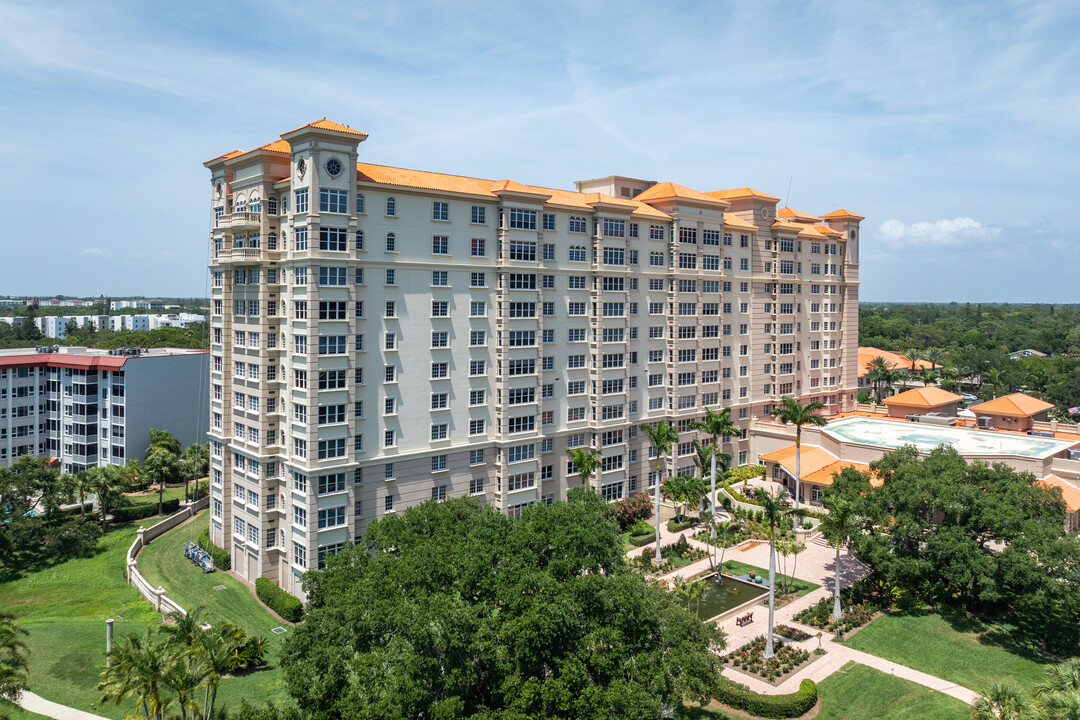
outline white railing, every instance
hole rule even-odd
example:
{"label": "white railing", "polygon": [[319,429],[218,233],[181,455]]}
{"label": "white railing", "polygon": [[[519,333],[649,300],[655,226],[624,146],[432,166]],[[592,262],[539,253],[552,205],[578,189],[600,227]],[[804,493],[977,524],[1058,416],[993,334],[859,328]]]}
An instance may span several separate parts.
{"label": "white railing", "polygon": [[200,500],[182,509],[149,528],[139,528],[136,539],[129,548],[126,559],[126,578],[129,583],[138,589],[145,599],[153,605],[156,611],[164,614],[178,612],[186,615],[186,611],[178,604],[165,595],[165,589],[161,587],[155,588],[150,585],[137,569],[137,557],[141,550],[156,538],[173,529],[209,506],[209,494]]}

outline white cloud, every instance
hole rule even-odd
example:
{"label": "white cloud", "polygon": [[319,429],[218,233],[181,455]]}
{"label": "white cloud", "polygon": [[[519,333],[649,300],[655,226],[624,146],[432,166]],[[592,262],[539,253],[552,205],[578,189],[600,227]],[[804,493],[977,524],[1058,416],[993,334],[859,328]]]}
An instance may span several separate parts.
{"label": "white cloud", "polygon": [[924,221],[909,223],[894,219],[887,220],[881,224],[876,239],[883,250],[901,251],[915,249],[965,249],[974,246],[986,247],[995,245],[1002,234],[1002,228],[985,225],[970,217],[960,217],[953,219],[944,219],[932,222]]}
{"label": "white cloud", "polygon": [[86,248],[81,251],[79,255],[86,256],[103,256],[107,254],[107,252],[105,249],[96,247],[89,247],[91,248]]}

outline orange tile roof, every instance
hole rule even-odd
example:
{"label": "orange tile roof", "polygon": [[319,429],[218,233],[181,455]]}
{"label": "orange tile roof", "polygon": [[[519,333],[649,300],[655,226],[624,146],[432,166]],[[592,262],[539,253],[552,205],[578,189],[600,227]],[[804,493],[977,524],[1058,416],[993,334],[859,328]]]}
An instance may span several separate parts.
{"label": "orange tile roof", "polygon": [[204,165],[209,165],[209,164],[219,160],[227,160],[237,156],[243,154],[244,151],[238,149],[228,153],[218,156],[209,160],[204,163]]}
{"label": "orange tile roof", "polygon": [[635,196],[636,200],[644,201],[651,200],[661,200],[674,198],[692,200],[714,204],[719,203],[726,205],[722,200],[672,182],[661,182],[653,185],[644,191]]}
{"label": "orange tile roof", "polygon": [[800,232],[806,229],[805,225],[800,223],[790,222],[781,220],[777,220],[770,226],[774,229],[789,230]]}
{"label": "orange tile roof", "polygon": [[743,220],[733,213],[725,212],[723,216],[725,225],[732,227],[737,227],[756,231],[758,228],[754,225]]}
{"label": "orange tile roof", "polygon": [[331,121],[324,118],[323,119],[312,122],[294,129],[281,135],[286,135],[299,130],[310,127],[319,129],[330,130],[364,137],[368,137],[368,134],[354,129],[345,125]]}
{"label": "orange tile roof", "polygon": [[862,220],[866,217],[850,212],[842,208],[822,215],[821,218],[826,219],[851,219]]}
{"label": "orange tile roof", "polygon": [[963,397],[934,386],[927,386],[910,390],[884,399],[884,404],[916,407],[935,408],[957,403]]}
{"label": "orange tile roof", "polygon": [[287,154],[291,152],[291,145],[286,141],[280,139],[259,147],[258,150],[281,153],[285,153]]}
{"label": "orange tile roof", "polygon": [[825,225],[812,225],[808,230],[830,238],[842,238],[844,234]]}
{"label": "orange tile roof", "polygon": [[548,203],[591,211],[593,204],[600,202],[625,206],[637,214],[660,218],[669,218],[667,214],[638,201],[616,198],[600,193],[583,193],[521,184],[511,180],[495,181],[478,178],[364,163],[357,163],[358,179],[363,182],[393,185],[404,187],[469,194],[494,198],[499,191],[506,190],[548,196]]}
{"label": "orange tile roof", "polygon": [[[896,369],[911,369],[911,362],[899,354],[889,351],[883,350],[873,347],[858,347],[858,361],[860,369],[859,372],[862,376],[868,373],[870,363],[877,357],[882,357],[894,365]],[[924,368],[929,369],[935,368],[930,362],[923,360],[918,360],[915,364],[916,369]]]}
{"label": "orange tile roof", "polygon": [[[870,466],[866,464],[840,460],[827,451],[819,447],[803,445],[800,459],[801,481],[824,486],[831,485],[835,474],[848,467],[852,467],[862,472],[870,472]],[[778,463],[794,478],[795,472],[795,464],[796,446],[792,445],[776,451],[760,455],[759,459]],[[879,485],[883,482],[873,475],[870,482],[874,485]]]}
{"label": "orange tile roof", "polygon": [[1080,509],[1080,488],[1054,475],[1050,475],[1039,482],[1048,487],[1056,487],[1060,489],[1067,508],[1069,512],[1074,512]]}
{"label": "orange tile roof", "polygon": [[278,180],[273,183],[276,185],[282,184],[290,182],[290,178],[289,177],[285,177]]}
{"label": "orange tile roof", "polygon": [[777,214],[779,218],[792,218],[801,220],[817,222],[819,218],[788,207],[784,207],[779,210]]}
{"label": "orange tile roof", "polygon": [[989,413],[1017,417],[1031,417],[1037,414],[1053,408],[1052,404],[1026,394],[1017,392],[1009,395],[1002,396],[978,405],[975,409],[978,413]]}
{"label": "orange tile roof", "polygon": [[752,197],[767,200],[779,202],[779,198],[748,187],[706,192],[705,194],[718,199],[728,199]]}

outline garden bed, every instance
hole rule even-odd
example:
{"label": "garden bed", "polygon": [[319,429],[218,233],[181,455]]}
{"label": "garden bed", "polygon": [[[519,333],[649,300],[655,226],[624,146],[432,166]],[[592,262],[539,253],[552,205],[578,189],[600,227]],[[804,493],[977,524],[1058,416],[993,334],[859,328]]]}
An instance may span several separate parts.
{"label": "garden bed", "polygon": [[800,629],[784,624],[779,624],[774,627],[774,633],[792,641],[799,642],[811,639],[812,635]]}
{"label": "garden bed", "polygon": [[766,660],[763,656],[767,640],[763,635],[758,637],[724,657],[723,661],[735,669],[774,685],[778,685],[791,675],[810,663],[817,657],[806,650],[778,639],[774,636],[774,657]]}
{"label": "garden bed", "polygon": [[842,618],[838,621],[832,617],[834,602],[832,597],[821,598],[818,603],[796,614],[794,620],[803,624],[819,628],[836,635],[841,641],[845,635],[849,636],[855,631],[866,625],[878,615],[878,608],[871,603],[861,604],[847,604],[842,607]]}

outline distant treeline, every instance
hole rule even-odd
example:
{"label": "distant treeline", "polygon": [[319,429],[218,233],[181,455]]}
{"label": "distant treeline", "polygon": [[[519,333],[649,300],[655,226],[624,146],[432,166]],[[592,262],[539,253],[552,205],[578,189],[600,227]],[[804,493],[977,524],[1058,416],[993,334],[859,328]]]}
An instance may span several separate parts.
{"label": "distant treeline", "polygon": [[[1055,403],[1060,411],[1080,404],[1080,305],[950,304],[902,304],[860,303],[859,345],[896,351],[940,349],[945,355],[944,376],[990,396],[1021,390]],[[1052,357],[1030,357],[1011,359],[1009,353],[1032,349]]]}
{"label": "distant treeline", "polygon": [[41,345],[63,345],[110,349],[124,347],[144,347],[148,348],[169,347],[199,349],[209,349],[207,323],[193,323],[187,328],[168,327],[146,331],[129,331],[96,330],[89,324],[82,327],[70,327],[66,339],[46,338],[34,324],[27,322],[13,325],[0,321],[0,348],[34,347]]}

